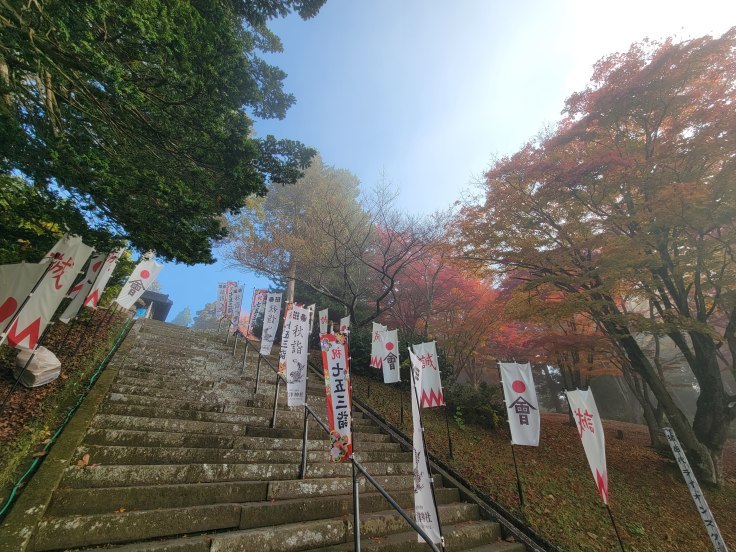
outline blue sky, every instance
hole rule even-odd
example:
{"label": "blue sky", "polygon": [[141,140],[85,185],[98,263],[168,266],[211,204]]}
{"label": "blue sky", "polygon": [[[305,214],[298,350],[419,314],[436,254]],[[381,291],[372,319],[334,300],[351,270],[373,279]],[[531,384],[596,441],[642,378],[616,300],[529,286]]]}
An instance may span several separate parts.
{"label": "blue sky", "polygon": [[[654,39],[674,35],[684,38],[710,33],[718,35],[736,23],[736,3],[731,0],[586,2],[573,0],[500,2],[495,0],[329,0],[316,18],[304,22],[296,16],[273,22],[270,27],[282,40],[285,51],[268,59],[288,73],[285,88],[296,95],[297,102],[283,121],[258,121],[257,133],[299,140],[319,150],[325,162],[354,172],[366,190],[376,184],[383,174],[399,189],[399,205],[410,213],[427,213],[450,206],[479,178],[495,156],[513,153],[527,140],[558,119],[566,97],[586,86],[594,63],[606,54],[627,49],[632,42],[648,37]],[[167,265],[159,276],[162,289],[174,302],[170,319],[187,305],[194,312],[215,298],[216,282],[230,279],[244,283],[246,290],[267,285],[268,280],[218,263],[206,266]]]}

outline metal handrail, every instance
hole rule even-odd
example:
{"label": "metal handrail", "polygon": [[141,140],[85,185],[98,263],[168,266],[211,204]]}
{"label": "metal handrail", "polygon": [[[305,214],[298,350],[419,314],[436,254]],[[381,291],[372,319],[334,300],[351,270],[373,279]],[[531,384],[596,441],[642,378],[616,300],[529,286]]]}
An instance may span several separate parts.
{"label": "metal handrail", "polygon": [[[421,528],[391,496],[366,470],[354,456],[351,458],[353,465],[376,489],[389,503],[425,541],[434,552],[441,552],[428,534]],[[360,552],[360,533],[358,524],[354,523],[355,529],[356,541],[355,552]],[[358,499],[358,487],[355,483],[355,471],[353,471],[354,483],[354,501],[357,505]]]}
{"label": "metal handrail", "polygon": [[308,419],[311,414],[314,419],[329,436],[330,432],[328,427],[311,408],[308,404],[304,404],[303,436],[301,462],[300,471],[300,479],[306,479],[307,465],[308,441]]}

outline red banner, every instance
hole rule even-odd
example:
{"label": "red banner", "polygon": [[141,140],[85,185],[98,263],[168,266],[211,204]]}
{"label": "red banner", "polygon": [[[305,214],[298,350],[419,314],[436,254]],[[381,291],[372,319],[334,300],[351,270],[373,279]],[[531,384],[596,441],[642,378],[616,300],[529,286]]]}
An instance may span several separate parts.
{"label": "red banner", "polygon": [[329,454],[330,462],[346,462],[351,458],[353,449],[352,438],[352,403],[348,351],[344,336],[332,334],[324,334],[320,336],[329,428],[330,432],[330,450]]}

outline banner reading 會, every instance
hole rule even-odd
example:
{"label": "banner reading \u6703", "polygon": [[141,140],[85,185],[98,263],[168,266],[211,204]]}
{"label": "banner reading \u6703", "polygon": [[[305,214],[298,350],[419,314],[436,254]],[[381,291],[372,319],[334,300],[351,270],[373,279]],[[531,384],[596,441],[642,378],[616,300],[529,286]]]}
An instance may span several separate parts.
{"label": "banner reading \u6703", "polygon": [[320,337],[329,429],[330,435],[330,449],[329,456],[330,462],[345,462],[349,460],[352,454],[352,403],[350,391],[350,373],[347,360],[347,352],[344,341],[344,337],[333,334],[322,334]]}
{"label": "banner reading \u6703", "polygon": [[400,363],[398,341],[398,334],[397,330],[387,330],[382,332],[380,337],[383,348],[382,352],[383,356],[382,361],[382,366],[384,383],[388,384],[400,382]]}
{"label": "banner reading \u6703", "polygon": [[499,364],[506,407],[508,414],[508,420],[511,433],[511,441],[513,445],[538,446],[540,431],[540,415],[538,402],[530,365],[529,363],[522,364],[514,362],[500,362]]}
{"label": "banner reading \u6703", "polygon": [[608,505],[608,485],[605,450],[605,439],[601,419],[591,389],[579,390],[566,391],[567,398],[572,412],[597,489],[604,503]]}
{"label": "banner reading \u6703", "polygon": [[152,258],[144,258],[135,268],[126,282],[115,301],[124,309],[130,309],[145,291],[156,279],[163,267]]}

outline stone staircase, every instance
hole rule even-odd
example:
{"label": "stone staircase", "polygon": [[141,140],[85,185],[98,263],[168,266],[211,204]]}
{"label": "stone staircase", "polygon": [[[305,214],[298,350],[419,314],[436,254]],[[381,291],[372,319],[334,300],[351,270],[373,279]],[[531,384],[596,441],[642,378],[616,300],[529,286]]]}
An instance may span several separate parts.
{"label": "stone staircase", "polygon": [[[310,422],[307,480],[299,480],[303,409],[288,410],[282,388],[276,429],[270,429],[275,378],[268,366],[262,365],[258,396],[254,394],[256,354],[251,351],[247,370],[242,370],[242,348],[232,357],[232,340],[226,348],[222,337],[147,320],[138,321],[107,369],[115,376],[66,467],[39,522],[27,530],[25,550],[36,552],[83,549],[164,552],[284,552],[310,550],[340,551],[353,549],[351,465],[327,463],[327,438],[315,422]],[[359,412],[354,413],[356,457],[407,511],[413,507],[411,456]],[[523,545],[502,541],[499,524],[481,518],[478,505],[462,502],[458,489],[443,486],[442,478],[435,476],[437,496],[448,551],[522,552]],[[360,503],[362,550],[392,552],[428,549],[387,501],[362,478]],[[309,386],[309,404],[325,421],[324,384],[312,375]]]}

